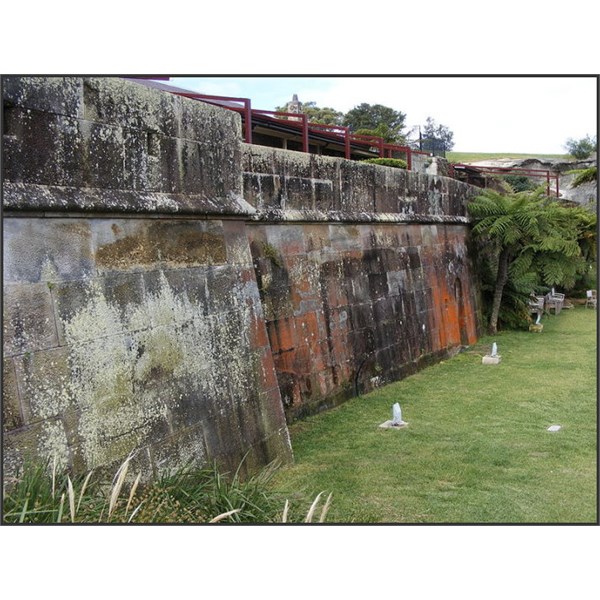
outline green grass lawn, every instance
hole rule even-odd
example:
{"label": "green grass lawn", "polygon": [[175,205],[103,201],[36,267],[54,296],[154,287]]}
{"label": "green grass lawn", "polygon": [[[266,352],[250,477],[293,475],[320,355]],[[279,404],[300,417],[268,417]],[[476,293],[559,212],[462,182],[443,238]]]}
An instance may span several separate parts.
{"label": "green grass lawn", "polygon": [[[286,492],[294,506],[293,490],[313,499],[318,492],[334,493],[326,522],[449,523],[596,523],[596,312],[580,307],[544,318],[544,333],[504,332],[486,339],[453,358],[331,410],[290,426],[295,464],[280,471],[275,480],[278,491]],[[398,430],[383,430],[377,426],[391,417],[391,406],[399,401],[408,427]],[[487,353],[495,340],[502,360],[498,366],[480,364],[482,356]],[[556,433],[546,431],[554,423],[563,427]],[[304,504],[296,510],[307,512]]]}
{"label": "green grass lawn", "polygon": [[464,152],[447,152],[446,157],[450,162],[457,163],[473,162],[478,161],[502,158],[509,158],[520,159],[531,158],[572,160],[573,158],[566,154],[534,154],[512,153],[508,152],[490,153]]}

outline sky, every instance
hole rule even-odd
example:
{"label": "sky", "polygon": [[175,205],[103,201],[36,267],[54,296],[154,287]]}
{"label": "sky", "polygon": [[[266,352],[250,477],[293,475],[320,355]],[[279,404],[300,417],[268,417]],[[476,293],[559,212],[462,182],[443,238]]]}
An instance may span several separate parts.
{"label": "sky", "polygon": [[595,77],[427,77],[174,77],[167,83],[202,93],[250,98],[253,108],[271,110],[288,102],[295,93],[302,102],[315,101],[318,106],[329,106],[344,113],[361,103],[382,104],[405,113],[407,129],[424,124],[428,115],[454,132],[455,152],[499,152],[557,154],[565,153],[564,145],[568,138],[580,139],[586,135],[595,135],[597,130],[597,82]]}

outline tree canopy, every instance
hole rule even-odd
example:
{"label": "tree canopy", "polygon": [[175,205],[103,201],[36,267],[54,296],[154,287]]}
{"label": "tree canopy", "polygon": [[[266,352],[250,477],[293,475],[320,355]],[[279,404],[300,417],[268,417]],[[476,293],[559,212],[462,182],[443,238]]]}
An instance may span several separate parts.
{"label": "tree canopy", "polygon": [[373,105],[366,103],[362,103],[346,113],[343,118],[342,124],[349,127],[352,132],[383,137],[387,142],[401,144],[405,143],[405,138],[403,132],[406,116],[405,114],[392,108],[378,104]]}
{"label": "tree canopy", "polygon": [[422,134],[424,138],[434,138],[442,141],[444,151],[449,151],[454,148],[453,133],[447,126],[441,124],[437,124],[435,120],[431,117],[427,117],[425,125],[424,125]]}
{"label": "tree canopy", "polygon": [[[315,101],[310,101],[308,102],[299,102],[300,108],[299,106],[300,112],[307,115],[309,122],[330,125],[341,125],[344,116],[342,112],[336,110],[330,107],[318,107]],[[274,110],[281,112],[287,112],[288,105],[282,107],[278,107]]]}
{"label": "tree canopy", "polygon": [[585,137],[578,140],[571,138],[567,140],[564,147],[568,152],[569,154],[578,159],[584,159],[589,157],[593,152],[597,151],[597,141],[596,136],[592,137],[586,135]]}

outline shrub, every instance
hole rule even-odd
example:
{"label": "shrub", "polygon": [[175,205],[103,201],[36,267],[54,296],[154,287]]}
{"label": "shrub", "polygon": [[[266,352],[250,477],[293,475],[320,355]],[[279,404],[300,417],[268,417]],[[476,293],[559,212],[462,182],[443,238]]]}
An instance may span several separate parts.
{"label": "shrub", "polygon": [[565,144],[565,147],[569,154],[578,159],[583,159],[588,158],[591,154],[597,150],[597,146],[596,137],[592,138],[587,134],[584,138],[577,140],[569,138]]}
{"label": "shrub", "polygon": [[396,168],[407,169],[407,163],[404,159],[384,158],[373,158],[360,161],[362,162],[372,164],[376,164]]}
{"label": "shrub", "polygon": [[533,191],[539,186],[527,176],[519,175],[505,175],[504,179],[511,187],[515,193],[526,191]]}

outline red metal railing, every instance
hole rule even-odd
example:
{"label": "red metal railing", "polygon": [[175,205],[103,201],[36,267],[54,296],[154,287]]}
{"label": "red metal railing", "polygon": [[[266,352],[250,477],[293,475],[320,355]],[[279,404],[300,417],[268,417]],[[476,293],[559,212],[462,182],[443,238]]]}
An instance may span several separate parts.
{"label": "red metal railing", "polygon": [[366,146],[373,149],[381,157],[391,157],[395,151],[406,154],[407,169],[412,170],[412,154],[422,154],[429,155],[429,153],[414,150],[407,146],[386,143],[382,137],[357,134],[351,133],[349,127],[314,123],[309,122],[307,114],[301,113],[293,113],[255,109],[251,108],[251,100],[247,98],[210,95],[191,92],[185,92],[173,91],[172,93],[180,96],[205,102],[238,112],[243,116],[244,134],[244,142],[252,144],[253,115],[265,117],[274,121],[283,121],[282,117],[286,117],[285,124],[298,129],[301,137],[302,152],[310,152],[310,132],[317,133],[331,138],[332,142],[340,144],[344,147],[344,156],[348,159],[352,159],[352,146]]}
{"label": "red metal railing", "polygon": [[450,165],[450,172],[452,177],[456,178],[456,169],[466,169],[483,174],[510,175],[521,175],[538,179],[544,177],[546,180],[546,193],[550,197],[550,180],[553,179],[556,184],[556,197],[559,197],[559,175],[545,169],[532,169],[512,167],[507,167],[479,166],[456,163]]}
{"label": "red metal railing", "polygon": [[351,158],[350,132],[349,128],[350,127],[316,123],[309,123],[308,125],[310,130],[318,131],[323,134],[323,129],[327,133],[331,133],[343,139],[344,151],[346,160]]}
{"label": "red metal railing", "polygon": [[301,129],[302,151],[308,153],[309,151],[309,135],[308,118],[306,114],[302,113],[296,113],[253,109],[253,114],[268,115],[274,115],[278,117],[288,117],[288,119],[276,119],[274,120],[284,121],[286,125],[290,125],[293,127],[298,127]]}

